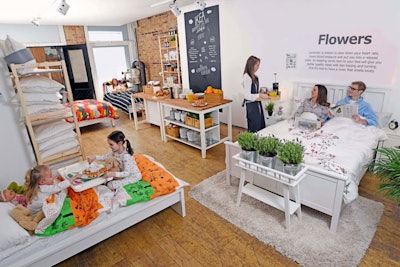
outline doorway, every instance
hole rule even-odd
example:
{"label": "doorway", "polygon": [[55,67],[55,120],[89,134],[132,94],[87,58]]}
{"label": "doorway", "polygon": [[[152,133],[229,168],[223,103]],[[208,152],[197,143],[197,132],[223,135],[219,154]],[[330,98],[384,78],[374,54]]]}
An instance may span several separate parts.
{"label": "doorway", "polygon": [[68,45],[62,47],[64,57],[66,64],[74,100],[91,99],[96,99],[96,96],[94,88],[87,48],[85,44],[78,45]]}

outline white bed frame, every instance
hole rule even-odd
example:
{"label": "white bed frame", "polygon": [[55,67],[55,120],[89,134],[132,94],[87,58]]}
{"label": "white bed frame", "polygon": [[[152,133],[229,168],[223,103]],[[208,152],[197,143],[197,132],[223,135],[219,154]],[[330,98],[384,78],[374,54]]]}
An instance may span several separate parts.
{"label": "white bed frame", "polygon": [[[343,205],[343,195],[345,191],[345,178],[340,175],[310,166],[306,176],[300,184],[301,203],[306,206],[310,207],[331,216],[330,229],[333,233],[337,231],[340,215]],[[386,104],[389,99],[389,90],[373,88],[367,86],[367,90],[362,95],[367,102],[370,103],[374,111],[378,112],[385,111]],[[236,161],[232,159],[232,156],[242,151],[238,143],[225,142],[226,150],[226,181],[230,186],[232,178],[240,178],[240,169],[235,165]],[[348,85],[337,85],[320,83],[327,87],[328,91],[328,102],[333,104],[342,99],[347,95],[347,89]],[[297,99],[305,99],[310,97],[314,84],[308,83],[303,83],[299,82],[294,85],[294,94]],[[281,194],[282,190],[278,183],[270,182],[260,179],[255,181],[256,184],[273,192]]]}
{"label": "white bed frame", "polygon": [[79,127],[83,127],[95,124],[100,123],[106,122],[107,123],[109,122],[113,128],[115,125],[115,120],[114,118],[104,117],[106,118],[101,118],[89,120],[85,120],[78,122]]}
{"label": "white bed frame", "polygon": [[[55,244],[48,244],[44,250],[37,242],[42,242],[42,246],[46,242],[46,238],[41,239],[27,247],[11,255],[12,259],[12,264],[7,264],[8,267],[34,266],[41,267],[54,265],[70,257],[75,255],[92,246],[144,220],[161,211],[170,207],[183,217],[186,216],[184,192],[184,188],[189,184],[175,177],[179,184],[175,192],[155,198],[149,201],[135,204],[130,206],[120,208],[110,214],[118,213],[118,216],[111,216],[100,223],[83,227],[73,233]],[[24,254],[24,249],[31,249],[31,246],[37,246],[41,249],[27,255]],[[6,266],[4,262],[0,260],[0,266]]]}

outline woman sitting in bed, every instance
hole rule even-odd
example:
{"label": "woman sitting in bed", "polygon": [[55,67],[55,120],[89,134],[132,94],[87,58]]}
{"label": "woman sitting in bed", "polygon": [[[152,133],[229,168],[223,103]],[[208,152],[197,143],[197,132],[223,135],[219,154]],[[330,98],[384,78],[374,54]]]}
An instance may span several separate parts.
{"label": "woman sitting in bed", "polygon": [[316,84],[313,89],[311,93],[311,98],[304,100],[298,108],[294,116],[296,119],[296,117],[300,117],[303,112],[309,112],[314,113],[321,122],[323,124],[327,119],[330,113],[329,107],[330,105],[331,104],[327,102],[327,90],[325,86],[324,85]]}
{"label": "woman sitting in bed", "polygon": [[123,91],[123,88],[121,84],[120,84],[118,80],[119,79],[113,78],[111,82],[112,90],[113,93],[119,93],[122,89]]}

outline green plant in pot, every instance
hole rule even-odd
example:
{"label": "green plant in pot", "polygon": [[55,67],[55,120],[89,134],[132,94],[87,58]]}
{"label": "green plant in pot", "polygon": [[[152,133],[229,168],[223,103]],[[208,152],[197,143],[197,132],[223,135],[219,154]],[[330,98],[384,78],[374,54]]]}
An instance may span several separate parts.
{"label": "green plant in pot", "polygon": [[273,168],[275,164],[275,156],[277,155],[279,147],[281,146],[281,143],[279,139],[273,136],[270,136],[266,137],[262,137],[258,138],[258,140],[256,144],[256,150],[258,151],[259,157],[259,161],[261,164],[271,168]]}
{"label": "green plant in pot", "polygon": [[276,105],[272,102],[270,102],[266,105],[265,109],[266,109],[269,116],[272,116],[274,109],[274,105]]}
{"label": "green plant in pot", "polygon": [[377,153],[381,153],[381,157],[376,161],[369,164],[370,169],[372,174],[380,176],[380,183],[378,186],[377,190],[384,193],[385,197],[394,200],[398,202],[398,206],[400,206],[400,149],[396,148],[383,148],[381,149],[376,149]]}
{"label": "green plant in pot", "polygon": [[299,165],[303,162],[304,154],[305,149],[304,148],[300,141],[298,139],[290,141],[286,140],[285,140],[281,146],[279,147],[277,157],[283,162],[284,166],[283,165],[283,170],[289,174],[293,175],[297,174],[297,173],[299,169]]}
{"label": "green plant in pot", "polygon": [[246,132],[242,132],[237,136],[237,140],[239,145],[242,149],[243,150],[242,154],[246,160],[254,161],[255,163],[256,159],[256,144],[258,140],[258,136],[254,133],[249,132],[245,131]]}

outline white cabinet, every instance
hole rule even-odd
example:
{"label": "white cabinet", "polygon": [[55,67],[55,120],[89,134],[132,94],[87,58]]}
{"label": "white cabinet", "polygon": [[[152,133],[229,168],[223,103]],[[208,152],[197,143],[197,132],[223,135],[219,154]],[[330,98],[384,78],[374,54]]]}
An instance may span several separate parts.
{"label": "white cabinet", "polygon": [[[79,158],[84,159],[84,154],[82,144],[80,131],[75,111],[73,105],[73,98],[68,76],[67,69],[64,61],[46,62],[28,65],[18,64],[10,64],[15,89],[18,95],[26,126],[34,152],[37,164],[45,164],[49,165],[54,164],[68,160],[76,160]],[[28,95],[36,100],[44,93],[49,93],[53,79],[51,73],[61,74],[67,94],[67,100],[70,105],[64,107],[55,100],[58,109],[54,110],[46,106],[51,106],[42,100],[38,106],[45,109],[40,112],[32,112],[33,105],[27,105],[29,99],[25,100]],[[46,139],[51,140],[60,140],[50,146],[45,149],[43,143],[39,142],[37,134],[34,132],[39,129],[47,134]],[[26,93],[24,92],[21,83],[23,79],[29,79],[30,82]],[[34,83],[35,78],[40,78],[44,76],[45,81],[40,83],[39,85]],[[68,129],[62,132],[56,132],[62,127],[61,124],[66,125]],[[72,135],[71,139],[66,140],[61,138],[69,134]],[[69,117],[72,121],[70,125],[64,120]],[[43,93],[37,92],[39,86]],[[55,90],[62,89],[57,86]],[[33,72],[26,73],[28,70]],[[64,86],[57,83],[60,87]],[[27,74],[18,74],[22,72]]]}
{"label": "white cabinet", "polygon": [[[395,147],[400,148],[400,129],[392,130],[387,127],[385,127],[382,129],[386,132],[388,139],[380,142],[378,146],[380,148],[391,148]],[[381,159],[382,155],[378,152],[376,155],[376,156],[375,160],[378,161]]]}
{"label": "white cabinet", "polygon": [[[211,148],[224,142],[232,140],[232,120],[231,111],[232,101],[226,100],[220,103],[208,104],[208,106],[199,108],[193,107],[186,100],[178,99],[165,99],[160,102],[162,129],[161,128],[163,142],[167,142],[167,138],[175,140],[201,150],[202,158],[206,158],[206,150]],[[170,124],[175,125],[186,130],[191,131],[199,136],[199,139],[194,141],[189,141],[189,138],[183,138],[170,135],[164,130],[164,127]],[[197,114],[199,127],[191,126],[185,123],[186,122],[170,116],[171,109],[183,112]],[[220,111],[227,112],[228,123],[227,121],[227,134],[223,136],[220,130],[220,119],[219,115]],[[205,118],[209,113],[213,119],[213,124],[209,127],[205,128]]]}
{"label": "white cabinet", "polygon": [[159,36],[159,46],[161,67],[161,71],[160,73],[162,77],[163,87],[181,87],[181,79],[180,64],[179,55],[178,36],[176,33],[171,35],[167,35]]}

